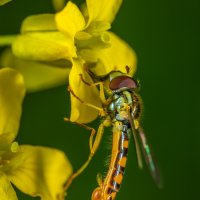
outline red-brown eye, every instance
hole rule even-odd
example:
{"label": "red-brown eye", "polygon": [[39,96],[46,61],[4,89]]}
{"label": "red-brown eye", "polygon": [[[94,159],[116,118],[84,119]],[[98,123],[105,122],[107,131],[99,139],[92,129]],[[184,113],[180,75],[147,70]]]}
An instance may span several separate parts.
{"label": "red-brown eye", "polygon": [[115,90],[125,87],[131,89],[136,89],[138,85],[137,85],[136,81],[135,81],[131,78],[127,76],[119,76],[111,80],[110,85],[109,83],[109,87],[111,90]]}

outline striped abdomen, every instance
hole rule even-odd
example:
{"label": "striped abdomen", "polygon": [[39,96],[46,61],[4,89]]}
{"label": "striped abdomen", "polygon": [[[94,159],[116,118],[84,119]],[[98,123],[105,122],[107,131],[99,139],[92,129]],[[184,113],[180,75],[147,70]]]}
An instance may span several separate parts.
{"label": "striped abdomen", "polygon": [[127,158],[128,149],[129,141],[129,133],[130,129],[129,129],[128,125],[124,125],[122,122],[116,121],[113,128],[113,137],[112,152],[111,159],[108,172],[106,177],[101,186],[96,189],[93,193],[92,198],[92,200],[114,200],[117,192],[118,192],[123,179]]}

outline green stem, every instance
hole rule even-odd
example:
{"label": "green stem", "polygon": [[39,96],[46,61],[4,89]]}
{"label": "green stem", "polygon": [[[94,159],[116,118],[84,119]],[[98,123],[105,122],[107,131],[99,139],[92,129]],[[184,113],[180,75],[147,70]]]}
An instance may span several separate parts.
{"label": "green stem", "polygon": [[7,46],[11,45],[13,41],[16,37],[18,35],[0,35],[0,46]]}

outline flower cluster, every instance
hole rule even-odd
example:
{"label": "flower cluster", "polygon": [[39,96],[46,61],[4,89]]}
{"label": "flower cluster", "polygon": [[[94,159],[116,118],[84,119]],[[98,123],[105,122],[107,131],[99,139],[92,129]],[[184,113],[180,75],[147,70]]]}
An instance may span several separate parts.
{"label": "flower cluster", "polygon": [[16,194],[11,184],[13,184],[23,192],[32,196],[39,196],[44,200],[56,200],[58,195],[63,195],[63,185],[72,172],[72,167],[63,152],[55,149],[38,146],[24,145],[20,145],[15,141],[18,131],[20,122],[20,118],[22,110],[22,103],[25,93],[25,87],[22,75],[10,68],[0,69],[0,189],[0,196],[2,200],[17,200]]}
{"label": "flower cluster", "polygon": [[[129,74],[132,76],[136,68],[136,57],[132,48],[115,34],[109,30],[114,19],[121,5],[122,0],[86,0],[86,2],[79,7],[70,1],[64,6],[63,1],[54,2],[57,12],[52,14],[41,14],[29,16],[22,22],[20,34],[16,35],[8,35],[0,36],[0,46],[9,46],[2,54],[0,58],[0,93],[0,188],[0,196],[4,199],[17,199],[16,195],[10,183],[12,183],[25,193],[34,196],[39,196],[45,200],[56,200],[59,194],[62,196],[62,186],[72,172],[71,165],[63,153],[59,150],[42,147],[35,147],[28,145],[19,145],[14,141],[17,134],[20,120],[22,102],[26,90],[32,92],[49,88],[64,84],[69,80],[69,84],[75,94],[79,95],[80,99],[95,106],[102,107],[99,95],[99,91],[97,87],[90,88],[80,79],[80,73],[83,79],[89,83],[93,83],[93,79],[88,73],[87,68],[97,76],[104,76],[108,74],[112,71],[120,71],[126,73],[126,66],[130,66]],[[87,123],[92,121],[97,117],[98,113],[96,110],[84,105],[71,94],[71,121],[82,123]],[[0,6],[6,3],[11,0],[0,0]],[[5,90],[9,85],[10,91]]]}

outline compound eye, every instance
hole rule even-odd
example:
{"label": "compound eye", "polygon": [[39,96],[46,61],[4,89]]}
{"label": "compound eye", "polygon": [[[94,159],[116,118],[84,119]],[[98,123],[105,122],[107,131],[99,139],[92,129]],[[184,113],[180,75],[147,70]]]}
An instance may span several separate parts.
{"label": "compound eye", "polygon": [[131,89],[136,89],[138,86],[137,82],[131,78],[127,76],[119,76],[111,80],[110,85],[109,83],[109,88],[112,90],[117,90],[124,87]]}

